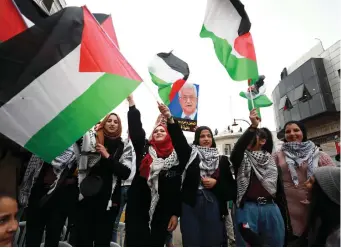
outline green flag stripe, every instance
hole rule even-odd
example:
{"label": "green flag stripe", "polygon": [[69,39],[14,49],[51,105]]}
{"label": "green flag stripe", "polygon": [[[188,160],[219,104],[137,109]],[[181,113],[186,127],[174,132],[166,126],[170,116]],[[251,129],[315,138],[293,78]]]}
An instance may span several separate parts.
{"label": "green flag stripe", "polygon": [[200,33],[200,37],[205,38],[207,37],[212,39],[214,46],[215,52],[218,58],[221,63],[226,69],[232,79],[236,81],[241,81],[256,78],[258,78],[258,69],[257,64],[255,61],[245,58],[237,58],[235,55],[231,54],[232,49],[232,45],[227,42],[226,40],[216,36],[214,33],[206,29],[204,24]]}
{"label": "green flag stripe", "polygon": [[[76,141],[97,122],[116,107],[130,94],[137,88],[140,82],[116,75],[108,74],[104,74],[80,96],[63,110],[59,114],[40,130],[25,144],[25,148],[33,152],[46,161],[50,162]],[[87,111],[87,115],[80,115],[83,111]]]}
{"label": "green flag stripe", "polygon": [[165,105],[169,105],[170,104],[169,97],[172,87],[172,83],[169,83],[159,78],[152,73],[150,71],[150,75],[153,83],[159,88],[158,91],[160,97]]}

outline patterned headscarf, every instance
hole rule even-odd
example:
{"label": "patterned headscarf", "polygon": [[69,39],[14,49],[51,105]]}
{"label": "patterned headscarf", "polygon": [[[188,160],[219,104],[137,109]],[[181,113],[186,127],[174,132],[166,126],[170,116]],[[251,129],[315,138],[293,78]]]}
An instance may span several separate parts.
{"label": "patterned headscarf", "polygon": [[296,169],[306,162],[308,166],[307,173],[307,180],[313,175],[314,171],[318,166],[319,156],[319,148],[311,141],[307,141],[305,142],[287,142],[282,145],[282,150],[285,155],[285,159],[289,169],[293,183],[294,183],[296,187],[299,183],[297,174]]}

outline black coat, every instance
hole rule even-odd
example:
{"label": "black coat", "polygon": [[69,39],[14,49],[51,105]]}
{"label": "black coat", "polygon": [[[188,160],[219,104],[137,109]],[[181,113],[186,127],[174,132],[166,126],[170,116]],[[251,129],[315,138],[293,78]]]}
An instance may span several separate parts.
{"label": "black coat", "polygon": [[[216,184],[211,190],[215,195],[219,203],[220,208],[221,216],[226,216],[228,213],[227,206],[227,202],[235,199],[236,193],[236,183],[233,178],[232,173],[230,169],[230,164],[228,158],[225,156],[220,156],[220,160],[218,170],[214,173],[213,177],[218,180]],[[200,158],[197,156],[188,167],[186,171],[186,175],[182,187],[182,201],[190,206],[194,207],[196,203],[196,197],[200,182],[201,179],[200,174],[200,170],[199,166],[200,162]],[[174,147],[178,155],[181,164],[187,164],[190,158],[192,150],[191,146],[188,144],[186,139],[177,121],[173,124],[168,124],[168,130],[170,134]]]}
{"label": "black coat", "polygon": [[126,211],[126,242],[127,246],[163,246],[167,235],[167,227],[172,215],[180,216],[181,212],[181,198],[180,194],[181,180],[181,176],[186,164],[181,163],[166,171],[161,171],[159,175],[159,184],[158,191],[160,197],[153,216],[153,220],[151,224],[151,230],[149,227],[149,212],[151,200],[151,193],[146,178],[140,176],[139,168],[144,157],[148,152],[149,145],[146,139],[146,135],[141,122],[140,111],[134,106],[129,108],[128,117],[129,134],[136,153],[136,173],[129,190]]}

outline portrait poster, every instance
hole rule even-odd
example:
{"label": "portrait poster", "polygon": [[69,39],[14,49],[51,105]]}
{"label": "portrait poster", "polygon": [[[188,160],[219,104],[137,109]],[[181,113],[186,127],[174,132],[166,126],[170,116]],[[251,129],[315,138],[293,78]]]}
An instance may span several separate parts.
{"label": "portrait poster", "polygon": [[169,105],[169,108],[174,119],[178,121],[183,131],[189,131],[194,132],[197,126],[199,94],[199,85],[189,83],[185,83],[176,95]]}

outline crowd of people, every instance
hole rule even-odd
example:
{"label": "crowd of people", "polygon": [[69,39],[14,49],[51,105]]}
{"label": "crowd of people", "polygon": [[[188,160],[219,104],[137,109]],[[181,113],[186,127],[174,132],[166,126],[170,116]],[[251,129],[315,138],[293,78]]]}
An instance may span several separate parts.
{"label": "crowd of people", "polygon": [[123,140],[121,118],[112,112],[80,139],[49,164],[34,155],[29,155],[10,142],[3,142],[0,148],[0,167],[12,166],[8,155],[28,162],[20,179],[14,181],[21,186],[18,191],[1,188],[0,197],[0,246],[10,246],[18,228],[17,209],[25,209],[23,218],[26,222],[26,246],[40,246],[43,241],[45,246],[58,246],[66,220],[70,229],[69,243],[73,246],[110,246],[111,241],[116,242],[118,226],[122,213],[125,208],[125,246],[143,247],[148,246],[171,246],[171,235],[180,222],[183,246],[227,246],[227,239],[235,241],[237,246],[340,246],[340,168],[336,167],[331,158],[307,138],[307,132],[302,122],[290,121],[285,126],[285,138],[281,149],[275,152],[271,132],[266,128],[259,128],[260,119],[255,109],[250,112],[251,125],[243,134],[235,145],[230,157],[220,155],[210,128],[206,126],[196,127],[193,144],[188,144],[183,132],[166,105],[158,103],[160,115],[150,137],[146,135],[141,120],[141,115],[131,94],[127,99],[129,103],[128,120],[128,139]]}

